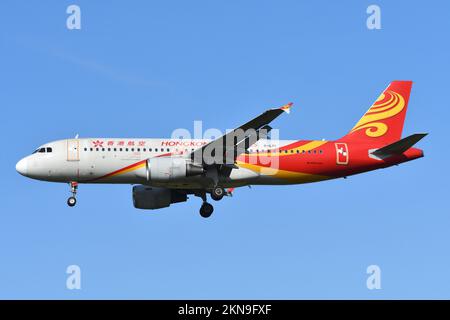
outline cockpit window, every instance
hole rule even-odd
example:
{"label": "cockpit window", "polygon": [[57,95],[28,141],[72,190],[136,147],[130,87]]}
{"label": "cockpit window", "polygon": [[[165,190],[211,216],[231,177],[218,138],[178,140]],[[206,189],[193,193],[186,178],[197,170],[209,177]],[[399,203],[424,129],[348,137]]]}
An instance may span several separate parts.
{"label": "cockpit window", "polygon": [[[39,148],[35,150],[32,154],[39,153],[44,153],[46,152],[46,148]],[[51,152],[52,152],[52,148],[48,148],[47,148],[47,152]],[[49,151],[48,149],[49,149],[51,150]]]}
{"label": "cockpit window", "polygon": [[51,147],[47,147],[46,150],[47,153],[51,153],[52,152],[52,148]]}

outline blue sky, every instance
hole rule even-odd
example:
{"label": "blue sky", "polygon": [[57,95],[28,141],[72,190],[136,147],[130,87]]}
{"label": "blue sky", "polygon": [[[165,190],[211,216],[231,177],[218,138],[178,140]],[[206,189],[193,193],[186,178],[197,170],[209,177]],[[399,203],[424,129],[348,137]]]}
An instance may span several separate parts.
{"label": "blue sky", "polygon": [[[450,6],[447,0],[418,3],[407,1],[246,1],[40,1],[2,1],[0,5],[0,94],[3,180],[0,186],[0,298],[175,298],[179,299],[216,298],[340,298],[450,298],[450,280],[448,178],[449,56]],[[431,132],[419,145],[425,150],[425,158],[392,168],[334,181],[295,186],[264,186],[237,189],[233,198],[216,203],[213,217],[203,220],[197,212],[202,200],[196,198],[160,211],[140,211],[132,207],[130,185],[81,185],[76,208],[67,208],[68,186],[26,179],[15,172],[15,163],[42,143],[79,135],[83,137],[168,137],[174,128],[193,128],[193,120],[202,120],[205,128],[231,129],[268,108],[294,101],[294,111],[273,123],[284,139],[335,139],[347,132],[390,81],[397,79],[414,81],[404,133]],[[366,26],[366,6],[375,3],[382,9],[382,30],[368,30]],[[66,29],[66,7],[74,3],[82,8],[82,30]],[[66,290],[66,268],[74,263],[82,269],[82,290]],[[382,290],[366,289],[366,267],[373,264],[380,265]]]}

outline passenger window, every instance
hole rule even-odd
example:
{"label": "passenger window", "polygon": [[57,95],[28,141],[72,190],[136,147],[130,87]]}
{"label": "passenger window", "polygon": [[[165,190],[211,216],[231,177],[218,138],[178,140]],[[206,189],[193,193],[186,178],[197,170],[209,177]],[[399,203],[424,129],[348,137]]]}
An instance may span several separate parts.
{"label": "passenger window", "polygon": [[106,149],[108,150],[109,153],[111,150],[111,148]]}
{"label": "passenger window", "polygon": [[158,152],[158,148],[155,148],[155,152]]}
{"label": "passenger window", "polygon": [[87,148],[84,148],[84,151],[87,151]]}

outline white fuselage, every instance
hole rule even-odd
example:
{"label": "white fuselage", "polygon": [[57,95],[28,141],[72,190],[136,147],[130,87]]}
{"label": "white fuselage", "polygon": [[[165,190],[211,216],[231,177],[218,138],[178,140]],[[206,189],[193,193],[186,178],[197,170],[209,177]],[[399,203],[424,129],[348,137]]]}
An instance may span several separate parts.
{"label": "white fuselage", "polygon": [[[19,161],[16,168],[21,174],[34,179],[56,182],[103,183],[142,184],[167,187],[192,189],[205,187],[205,181],[199,177],[191,177],[181,181],[155,183],[146,179],[144,161],[156,157],[169,156],[187,157],[190,153],[206,144],[210,140],[150,139],[85,138],[83,139],[69,139],[56,141],[45,144],[40,147],[32,154]],[[234,187],[252,184],[263,184],[267,183],[274,184],[282,183],[245,168],[232,169],[230,176],[219,182],[224,187]],[[290,140],[260,140],[250,147],[250,151],[255,150],[273,149],[294,142]]]}

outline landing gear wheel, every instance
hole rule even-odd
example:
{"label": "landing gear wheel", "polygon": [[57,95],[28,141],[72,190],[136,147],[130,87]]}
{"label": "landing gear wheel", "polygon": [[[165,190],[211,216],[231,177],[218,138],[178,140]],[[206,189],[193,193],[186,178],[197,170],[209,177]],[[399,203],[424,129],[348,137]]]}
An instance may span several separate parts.
{"label": "landing gear wheel", "polygon": [[76,205],[76,198],[72,196],[73,197],[69,197],[67,201],[68,206],[72,207]]}
{"label": "landing gear wheel", "polygon": [[210,204],[206,202],[204,202],[201,207],[200,210],[200,214],[203,218],[207,218],[210,217],[214,210],[213,206]]}
{"label": "landing gear wheel", "polygon": [[211,198],[216,201],[217,201],[221,200],[224,196],[225,195],[225,191],[224,189],[220,187],[215,187],[217,188],[212,189],[211,194]]}
{"label": "landing gear wheel", "polygon": [[71,191],[72,195],[67,201],[68,206],[72,207],[76,205],[76,196],[78,187],[78,183],[73,181],[69,183],[70,187],[71,187]]}

